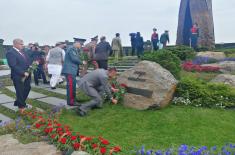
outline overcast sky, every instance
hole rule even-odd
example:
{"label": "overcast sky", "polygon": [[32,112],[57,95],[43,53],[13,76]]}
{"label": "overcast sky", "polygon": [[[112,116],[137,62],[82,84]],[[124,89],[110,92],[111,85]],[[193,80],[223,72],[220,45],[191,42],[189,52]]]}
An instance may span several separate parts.
{"label": "overcast sky", "polygon": [[[107,36],[107,40],[111,41],[116,32],[120,33],[124,45],[130,45],[128,33],[140,31],[145,40],[149,40],[152,32],[152,28],[155,26],[160,34],[166,29],[170,31],[170,36],[171,44],[175,44],[180,0],[0,0],[0,37],[5,40],[4,44],[10,44],[14,38],[22,38],[27,45],[30,42],[39,42],[40,45],[48,44],[53,45],[56,41],[72,40],[73,37],[79,37],[88,39],[96,35],[103,35]],[[235,8],[234,10],[235,0],[213,0],[213,6],[215,29],[216,43],[227,42],[235,42]]]}

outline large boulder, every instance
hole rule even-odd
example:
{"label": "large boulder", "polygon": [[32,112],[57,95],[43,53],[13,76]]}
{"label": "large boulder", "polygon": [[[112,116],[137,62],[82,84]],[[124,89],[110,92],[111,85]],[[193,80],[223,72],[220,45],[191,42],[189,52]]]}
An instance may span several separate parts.
{"label": "large boulder", "polygon": [[233,87],[235,87],[235,75],[225,74],[221,74],[215,77],[215,78],[211,80],[211,82],[218,83],[223,83],[229,85]]}
{"label": "large boulder", "polygon": [[134,108],[140,110],[152,109],[157,108],[161,108],[167,106],[172,99],[174,93],[177,85],[177,81],[171,73],[167,70],[162,67],[158,64],[154,62],[146,61],[141,61],[136,65],[132,68],[127,70],[120,75],[117,79],[119,83],[123,83],[127,85],[127,93],[124,98],[124,105],[128,107]]}
{"label": "large boulder", "polygon": [[208,51],[204,52],[198,52],[197,55],[199,57],[207,57],[212,58],[218,60],[225,59],[226,57],[226,55],[222,52],[217,52]]}

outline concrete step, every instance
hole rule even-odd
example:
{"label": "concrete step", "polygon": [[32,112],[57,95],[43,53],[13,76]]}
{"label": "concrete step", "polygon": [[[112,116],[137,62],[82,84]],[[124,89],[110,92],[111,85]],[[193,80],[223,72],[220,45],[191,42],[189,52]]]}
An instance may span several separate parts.
{"label": "concrete step", "polygon": [[[33,99],[42,98],[48,96],[40,93],[35,92],[31,90],[28,96],[28,98]],[[7,86],[6,88],[11,91],[15,93],[16,92],[14,86]]]}
{"label": "concrete step", "polygon": [[7,125],[9,122],[14,121],[12,119],[7,116],[5,116],[5,115],[0,113],[0,127]]}

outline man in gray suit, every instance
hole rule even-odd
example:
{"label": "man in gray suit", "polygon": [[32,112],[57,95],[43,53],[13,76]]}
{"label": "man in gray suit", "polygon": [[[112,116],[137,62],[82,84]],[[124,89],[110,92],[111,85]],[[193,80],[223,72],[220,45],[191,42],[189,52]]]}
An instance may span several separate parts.
{"label": "man in gray suit", "polygon": [[81,78],[78,82],[78,86],[80,90],[81,90],[87,95],[91,97],[91,100],[86,103],[81,105],[78,109],[78,111],[77,111],[80,116],[85,116],[90,109],[95,108],[101,108],[102,106],[102,96],[105,92],[107,96],[115,105],[117,102],[117,100],[113,98],[111,93],[112,91],[115,92],[119,90],[117,89],[115,89],[110,86],[108,80],[116,76],[116,68],[110,68],[108,71],[103,69],[97,69],[87,74]]}

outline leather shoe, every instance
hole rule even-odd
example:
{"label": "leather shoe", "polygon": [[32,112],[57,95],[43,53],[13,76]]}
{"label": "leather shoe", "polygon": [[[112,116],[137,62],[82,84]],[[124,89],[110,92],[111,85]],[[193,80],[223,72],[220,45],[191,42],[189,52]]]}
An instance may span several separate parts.
{"label": "leather shoe", "polygon": [[80,108],[77,108],[77,109],[76,113],[82,117],[86,116],[87,113]]}

